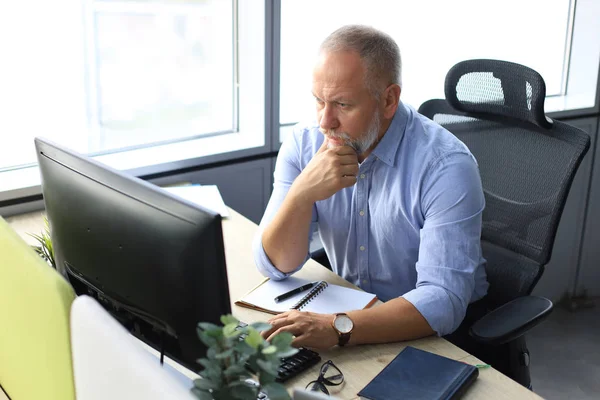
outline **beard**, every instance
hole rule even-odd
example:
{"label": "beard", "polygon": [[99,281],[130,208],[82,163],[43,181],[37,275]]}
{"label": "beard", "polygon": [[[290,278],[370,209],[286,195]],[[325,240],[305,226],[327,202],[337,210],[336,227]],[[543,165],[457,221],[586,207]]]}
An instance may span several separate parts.
{"label": "beard", "polygon": [[[329,138],[341,140],[344,145],[351,147],[356,151],[357,155],[361,155],[370,149],[377,141],[379,137],[379,133],[381,126],[381,119],[379,114],[377,111],[370,122],[366,132],[359,138],[355,139],[351,137],[345,132],[335,132],[335,130],[326,130],[321,128],[319,129],[325,136]],[[327,148],[336,147],[332,144],[329,144]]]}

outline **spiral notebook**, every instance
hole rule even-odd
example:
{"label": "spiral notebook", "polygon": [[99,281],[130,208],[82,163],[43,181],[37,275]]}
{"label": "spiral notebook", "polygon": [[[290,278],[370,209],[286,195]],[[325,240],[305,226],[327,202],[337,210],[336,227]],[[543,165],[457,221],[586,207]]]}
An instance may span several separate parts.
{"label": "spiral notebook", "polygon": [[281,281],[266,279],[241,299],[234,303],[240,306],[250,308],[272,314],[277,314],[293,309],[328,314],[345,312],[371,307],[377,300],[376,295],[359,290],[331,284],[324,281],[317,282],[311,289],[278,303],[274,300],[276,296],[311,282],[311,281],[295,277],[290,277]]}

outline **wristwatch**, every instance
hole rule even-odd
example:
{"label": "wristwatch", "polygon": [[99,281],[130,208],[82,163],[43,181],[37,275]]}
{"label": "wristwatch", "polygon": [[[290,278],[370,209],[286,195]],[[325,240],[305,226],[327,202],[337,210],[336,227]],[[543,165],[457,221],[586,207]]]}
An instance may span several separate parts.
{"label": "wristwatch", "polygon": [[354,327],[354,323],[347,314],[343,313],[336,313],[332,325],[334,329],[338,335],[338,345],[343,346],[348,343],[352,333]]}

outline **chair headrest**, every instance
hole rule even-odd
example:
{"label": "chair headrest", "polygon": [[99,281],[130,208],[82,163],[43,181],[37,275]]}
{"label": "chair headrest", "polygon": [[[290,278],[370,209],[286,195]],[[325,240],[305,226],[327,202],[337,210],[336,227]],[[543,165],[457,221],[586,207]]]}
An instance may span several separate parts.
{"label": "chair headrest", "polygon": [[545,83],[541,75],[534,70],[519,64],[498,60],[474,59],[460,62],[453,66],[446,75],[445,86],[445,94],[447,102],[455,109],[477,117],[499,119],[508,118],[531,123],[544,128],[552,128],[552,120],[546,117],[544,111],[544,104],[546,92]]}

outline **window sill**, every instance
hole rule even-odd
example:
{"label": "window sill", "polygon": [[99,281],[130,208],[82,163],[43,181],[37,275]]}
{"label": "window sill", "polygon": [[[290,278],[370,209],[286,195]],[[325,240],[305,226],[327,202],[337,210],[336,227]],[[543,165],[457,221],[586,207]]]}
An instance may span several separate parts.
{"label": "window sill", "polygon": [[[265,149],[264,135],[261,131],[260,135],[254,134],[233,133],[191,140],[93,157],[95,160],[106,164],[116,169],[126,171],[136,176],[145,175],[205,164],[233,158],[232,153],[238,153],[242,151],[257,153]],[[37,166],[25,168],[0,173],[0,202],[24,197],[37,195],[41,194],[39,170]]]}

